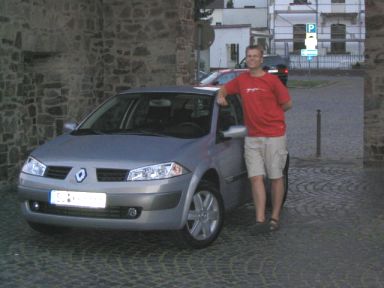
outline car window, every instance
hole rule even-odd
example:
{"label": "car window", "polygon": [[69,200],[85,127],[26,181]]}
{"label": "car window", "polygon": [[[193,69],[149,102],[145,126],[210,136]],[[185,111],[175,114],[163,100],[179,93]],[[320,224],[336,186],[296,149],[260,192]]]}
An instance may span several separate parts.
{"label": "car window", "polygon": [[275,56],[265,56],[263,59],[263,65],[266,66],[286,65],[286,61],[281,57],[277,55]]}
{"label": "car window", "polygon": [[145,93],[141,94],[137,94],[119,95],[106,102],[81,125],[78,130],[85,132],[89,130],[93,132],[115,134],[113,133],[124,134],[134,133],[139,134],[149,134],[159,136],[170,136],[184,138],[192,138],[201,137],[209,133],[213,106],[214,97],[207,95],[203,95],[180,93]]}
{"label": "car window", "polygon": [[218,80],[217,78],[218,85],[222,85],[228,82],[236,77],[238,75],[234,72],[227,72],[229,73],[225,73],[219,76]]}
{"label": "car window", "polygon": [[243,123],[243,116],[241,104],[237,95],[230,95],[226,97],[229,104],[230,105],[224,106],[220,106],[218,121],[218,132],[224,131],[228,129],[230,126],[235,125],[242,125]]}

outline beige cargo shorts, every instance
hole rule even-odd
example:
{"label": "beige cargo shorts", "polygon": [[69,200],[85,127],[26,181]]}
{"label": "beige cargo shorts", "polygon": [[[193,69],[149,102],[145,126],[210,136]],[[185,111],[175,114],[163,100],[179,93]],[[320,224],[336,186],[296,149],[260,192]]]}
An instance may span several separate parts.
{"label": "beige cargo shorts", "polygon": [[282,177],[288,153],[286,141],[286,135],[279,137],[245,137],[244,154],[246,164],[249,178],[256,176],[266,175],[269,179],[277,179]]}

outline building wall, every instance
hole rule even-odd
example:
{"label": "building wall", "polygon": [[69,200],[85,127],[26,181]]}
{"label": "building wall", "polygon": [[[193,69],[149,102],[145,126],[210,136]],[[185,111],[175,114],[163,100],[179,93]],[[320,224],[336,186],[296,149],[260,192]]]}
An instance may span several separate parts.
{"label": "building wall", "polygon": [[15,180],[21,165],[30,151],[38,145],[61,133],[64,121],[79,120],[107,97],[121,90],[136,86],[185,84],[192,83],[194,73],[194,41],[193,0],[149,0],[143,1],[87,0],[0,0],[0,185]]}
{"label": "building wall", "polygon": [[263,7],[267,7],[268,5],[268,0],[235,0],[233,1],[234,5],[234,8],[243,8],[246,6]]}
{"label": "building wall", "polygon": [[250,24],[252,28],[268,28],[268,10],[267,6],[259,8],[249,8],[227,9],[223,9],[222,24],[225,25],[233,25]]}
{"label": "building wall", "polygon": [[366,20],[367,33],[365,55],[366,53],[366,69],[365,84],[364,107],[364,161],[366,165],[379,165],[384,166],[384,78],[384,49],[383,45],[384,37],[384,20],[382,16],[384,13],[384,2],[379,0],[366,0],[367,22]]}
{"label": "building wall", "polygon": [[250,41],[250,31],[251,27],[246,25],[239,26],[233,25],[235,26],[214,26],[215,36],[215,40],[209,49],[210,53],[209,57],[210,65],[210,69],[229,68],[234,68],[236,64],[236,61],[230,61],[230,44],[239,44],[239,60],[245,57],[245,48],[249,45]]}

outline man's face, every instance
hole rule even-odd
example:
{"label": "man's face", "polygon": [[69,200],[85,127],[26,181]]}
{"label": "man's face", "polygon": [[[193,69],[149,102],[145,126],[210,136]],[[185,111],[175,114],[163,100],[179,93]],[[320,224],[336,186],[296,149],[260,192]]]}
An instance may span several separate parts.
{"label": "man's face", "polygon": [[253,69],[261,67],[262,61],[263,63],[263,58],[261,52],[257,49],[248,49],[246,56],[246,62],[247,66],[249,69]]}

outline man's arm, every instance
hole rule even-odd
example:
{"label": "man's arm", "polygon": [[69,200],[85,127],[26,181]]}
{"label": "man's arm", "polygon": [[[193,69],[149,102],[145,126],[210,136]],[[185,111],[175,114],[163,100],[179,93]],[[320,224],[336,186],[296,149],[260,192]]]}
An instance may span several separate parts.
{"label": "man's arm", "polygon": [[227,93],[225,86],[223,86],[225,85],[221,86],[217,93],[217,97],[216,100],[219,105],[226,106],[228,105],[228,103],[226,99]]}

